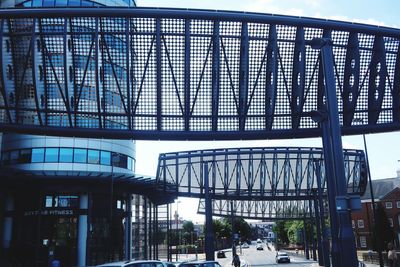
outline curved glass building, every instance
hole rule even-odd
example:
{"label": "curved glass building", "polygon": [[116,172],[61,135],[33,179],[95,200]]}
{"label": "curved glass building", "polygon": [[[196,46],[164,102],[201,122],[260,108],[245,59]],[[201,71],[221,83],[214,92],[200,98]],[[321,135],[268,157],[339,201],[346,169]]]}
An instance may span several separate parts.
{"label": "curved glass building", "polygon": [[[150,240],[157,217],[155,210],[161,210],[159,201],[150,196],[155,181],[135,174],[135,142],[131,140],[115,140],[10,134],[3,134],[2,138],[1,155],[0,202],[0,233],[2,249],[0,265],[4,263],[13,266],[47,266],[54,260],[59,260],[62,266],[84,266],[125,259],[146,259],[158,257],[155,246]],[[119,129],[127,126],[130,121],[121,121],[112,116],[113,112],[126,108],[126,103],[129,99],[126,88],[135,86],[135,80],[126,72],[135,62],[120,62],[119,55],[127,52],[124,38],[112,34],[99,36],[93,33],[95,21],[83,18],[73,24],[58,18],[46,19],[8,20],[8,32],[3,32],[3,49],[1,60],[7,67],[4,83],[8,102],[13,105],[32,106],[32,110],[19,115],[23,120],[32,121],[44,120],[56,123],[84,125],[108,125]],[[1,8],[22,8],[74,6],[85,7],[115,6],[135,7],[134,0],[7,0],[1,2]],[[68,115],[53,113],[46,115],[33,111],[38,106],[49,111],[60,103],[67,104]],[[56,34],[66,27],[78,32],[88,32],[88,35],[65,36]],[[20,37],[17,33],[28,29],[42,33],[31,39]],[[73,110],[85,111],[85,115],[74,115]],[[104,114],[100,120],[91,114]],[[30,60],[26,60],[27,53],[33,55]],[[13,95],[17,87],[20,95]]]}

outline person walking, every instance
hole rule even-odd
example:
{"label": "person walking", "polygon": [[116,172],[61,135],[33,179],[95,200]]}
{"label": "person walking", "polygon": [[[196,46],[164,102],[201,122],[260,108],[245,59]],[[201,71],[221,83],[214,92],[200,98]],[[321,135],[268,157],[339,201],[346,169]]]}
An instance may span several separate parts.
{"label": "person walking", "polygon": [[389,251],[388,252],[388,261],[389,267],[396,267],[397,263],[397,254],[395,249],[394,248],[393,244],[389,243],[388,246]]}
{"label": "person walking", "polygon": [[241,263],[240,260],[239,255],[235,254],[234,253],[232,264],[234,267],[240,267]]}

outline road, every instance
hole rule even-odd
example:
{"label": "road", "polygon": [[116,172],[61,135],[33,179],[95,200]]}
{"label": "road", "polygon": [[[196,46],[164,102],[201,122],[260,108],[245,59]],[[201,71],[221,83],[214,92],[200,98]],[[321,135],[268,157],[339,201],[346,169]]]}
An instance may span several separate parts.
{"label": "road", "polygon": [[[247,267],[269,267],[278,266],[283,267],[287,266],[310,267],[314,267],[319,265],[316,262],[304,259],[305,258],[299,257],[291,256],[291,263],[282,263],[278,264],[275,262],[275,258],[276,252],[270,243],[269,246],[272,250],[268,250],[266,245],[267,244],[263,243],[264,250],[256,250],[256,246],[253,244],[248,248],[242,248],[242,253],[240,256],[240,252],[239,248],[238,251],[242,263],[247,263]],[[226,258],[222,259],[217,259],[223,267],[232,267],[231,262],[232,264],[232,255],[231,251],[226,251]]]}

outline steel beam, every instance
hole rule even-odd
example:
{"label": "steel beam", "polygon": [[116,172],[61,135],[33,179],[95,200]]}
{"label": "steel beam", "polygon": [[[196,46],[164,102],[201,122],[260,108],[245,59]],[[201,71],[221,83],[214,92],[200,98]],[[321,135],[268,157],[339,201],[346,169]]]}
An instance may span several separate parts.
{"label": "steel beam", "polygon": [[[335,197],[347,197],[347,183],[344,172],[343,151],[342,145],[336,94],[336,87],[335,82],[333,53],[331,40],[327,39],[320,39],[321,44],[320,48],[325,81],[325,91],[327,107],[327,119],[322,123],[327,125],[324,129],[323,138],[327,140],[324,144],[329,143],[331,144],[326,148],[326,152],[330,155],[332,161],[329,162],[325,161],[325,165],[332,165],[334,169],[332,175],[327,177],[332,180],[334,176],[337,183],[331,180],[336,186],[336,192]],[[338,232],[338,255],[331,255],[339,260],[332,266],[351,267],[358,266],[353,233],[350,218],[350,212],[346,210],[338,212],[335,204],[335,213],[337,213],[338,224],[337,228]]]}
{"label": "steel beam", "polygon": [[220,92],[220,38],[219,34],[220,30],[220,21],[216,20],[213,27],[212,48],[212,79],[211,83],[212,97],[211,109],[212,115],[212,131],[216,132],[218,129],[218,116]]}
{"label": "steel beam", "polygon": [[214,236],[213,231],[212,212],[212,208],[211,195],[209,183],[209,169],[208,162],[204,162],[203,164],[204,184],[206,208],[205,223],[206,230],[205,237],[205,248],[206,260],[214,260]]}
{"label": "steel beam", "polygon": [[348,43],[348,47],[346,53],[346,57],[344,74],[343,95],[343,125],[347,126],[351,126],[353,120],[357,102],[359,96],[360,74],[360,57],[358,33],[356,32],[351,32],[349,36]]}

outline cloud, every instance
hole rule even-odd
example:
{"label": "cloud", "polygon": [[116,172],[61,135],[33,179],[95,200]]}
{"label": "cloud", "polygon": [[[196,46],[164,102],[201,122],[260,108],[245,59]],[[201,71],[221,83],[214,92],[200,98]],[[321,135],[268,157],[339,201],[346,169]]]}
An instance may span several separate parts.
{"label": "cloud", "polygon": [[[265,0],[254,0],[256,1],[251,1],[251,3],[246,3],[242,5],[243,10],[251,12],[269,13],[276,14],[288,15],[297,16],[304,16],[305,13],[303,8],[296,7],[290,3],[284,3],[287,1]],[[312,1],[318,1],[316,0],[309,0]]]}

